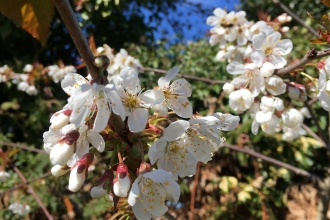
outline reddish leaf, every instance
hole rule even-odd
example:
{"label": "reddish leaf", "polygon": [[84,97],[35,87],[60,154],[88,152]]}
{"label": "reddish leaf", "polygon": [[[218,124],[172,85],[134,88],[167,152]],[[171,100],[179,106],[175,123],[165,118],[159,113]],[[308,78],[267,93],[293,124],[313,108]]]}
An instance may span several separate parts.
{"label": "reddish leaf", "polygon": [[18,25],[23,29],[29,33],[34,37],[40,41],[43,46],[46,44],[48,31],[49,31],[51,21],[53,16],[54,8],[52,1],[48,0],[11,0],[10,2],[6,1],[0,1],[0,12],[4,15],[11,19]]}

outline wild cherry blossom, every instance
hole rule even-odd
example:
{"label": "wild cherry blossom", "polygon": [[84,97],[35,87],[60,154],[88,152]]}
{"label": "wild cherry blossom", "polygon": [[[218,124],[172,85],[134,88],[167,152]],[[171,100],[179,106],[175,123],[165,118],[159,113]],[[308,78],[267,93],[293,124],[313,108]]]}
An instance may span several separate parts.
{"label": "wild cherry blossom", "polygon": [[138,132],[143,131],[145,127],[148,119],[148,108],[154,106],[163,102],[164,98],[163,92],[159,90],[148,90],[142,93],[139,80],[138,75],[135,69],[128,67],[123,69],[120,73],[114,80],[116,87],[117,91],[121,98],[121,102],[123,103],[124,109],[123,113],[128,117],[128,126],[131,132]]}
{"label": "wild cherry blossom", "polygon": [[279,40],[281,39],[281,34],[278,32],[274,32],[267,36],[263,34],[255,35],[253,38],[253,48],[257,51],[250,55],[258,58],[261,62],[267,61],[271,63],[275,66],[276,69],[284,67],[287,63],[286,59],[281,56],[286,55],[292,50],[293,46],[291,40],[287,39],[283,40]]}
{"label": "wild cherry blossom", "polygon": [[166,115],[168,112],[168,108],[172,109],[178,116],[185,118],[190,118],[192,115],[192,106],[187,98],[191,96],[191,87],[189,83],[184,79],[180,79],[176,80],[170,84],[170,81],[175,78],[179,71],[178,67],[175,67],[168,71],[165,77],[159,78],[158,83],[159,88],[158,89],[162,91],[164,95],[164,101],[160,104],[153,107],[155,111],[162,115]]}
{"label": "wild cherry blossom", "polygon": [[153,143],[148,153],[151,164],[155,164],[157,162],[158,169],[163,169],[167,171],[172,173],[173,179],[177,180],[178,176],[183,177],[196,174],[197,159],[185,142],[184,138],[181,138],[186,132],[190,125],[188,121],[179,120],[172,123],[165,129],[164,134],[160,139]]}
{"label": "wild cherry blossom", "polygon": [[165,200],[168,200],[172,202],[178,202],[180,194],[180,189],[179,184],[172,179],[172,174],[161,169],[151,171],[147,172],[146,171],[140,172],[139,176],[135,179],[128,197],[128,202],[131,206],[137,219],[146,220],[164,215],[168,209],[165,204]]}
{"label": "wild cherry blossom", "polygon": [[233,92],[229,95],[229,104],[232,109],[238,113],[241,113],[247,110],[252,104],[254,100],[254,97],[250,91],[251,90],[245,89],[241,89]]}

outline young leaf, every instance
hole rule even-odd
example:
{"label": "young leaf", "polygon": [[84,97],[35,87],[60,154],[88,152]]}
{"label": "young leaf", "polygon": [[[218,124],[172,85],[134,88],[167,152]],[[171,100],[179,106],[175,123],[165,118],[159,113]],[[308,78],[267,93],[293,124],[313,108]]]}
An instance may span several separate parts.
{"label": "young leaf", "polygon": [[52,1],[46,0],[11,0],[10,3],[7,1],[0,1],[0,12],[15,22],[16,24],[29,33],[34,37],[40,41],[43,46],[46,44],[47,39],[47,35],[50,27],[50,23],[52,19],[54,11],[54,7]]}

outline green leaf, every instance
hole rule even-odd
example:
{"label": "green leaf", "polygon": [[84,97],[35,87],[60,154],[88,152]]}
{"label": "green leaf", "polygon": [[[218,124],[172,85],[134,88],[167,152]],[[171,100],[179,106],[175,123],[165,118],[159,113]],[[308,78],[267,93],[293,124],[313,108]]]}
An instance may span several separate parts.
{"label": "green leaf", "polygon": [[0,12],[15,22],[16,24],[29,33],[34,37],[40,41],[43,46],[45,45],[47,40],[47,36],[50,26],[54,11],[54,7],[51,0],[11,0],[10,2],[6,1],[0,1]]}

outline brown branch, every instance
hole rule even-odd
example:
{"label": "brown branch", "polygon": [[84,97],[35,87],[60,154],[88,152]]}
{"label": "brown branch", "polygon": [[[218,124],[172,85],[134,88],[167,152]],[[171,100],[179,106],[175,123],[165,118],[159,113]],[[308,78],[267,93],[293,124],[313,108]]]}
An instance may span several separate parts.
{"label": "brown branch", "polygon": [[189,220],[193,220],[195,217],[194,212],[195,204],[196,192],[198,184],[198,182],[200,171],[200,162],[197,163],[196,173],[194,179],[194,184],[192,188],[193,188],[191,192],[190,207]]}
{"label": "brown branch", "polygon": [[[41,200],[32,187],[33,186],[28,185],[29,192],[33,195],[36,200],[43,211],[47,218],[47,219],[52,220],[53,220],[53,218],[48,211]],[[14,170],[23,181],[23,182],[27,184],[27,181],[25,177],[24,176],[16,166],[13,167]]]}
{"label": "brown branch", "polygon": [[302,124],[302,128],[304,128],[313,138],[317,140],[321,143],[326,147],[326,143],[316,134],[306,125],[304,124]]}
{"label": "brown branch", "polygon": [[318,37],[319,37],[319,35],[317,31],[311,27],[305,24],[305,23],[300,17],[295,14],[288,8],[279,0],[273,0],[274,3],[279,5],[283,10],[284,11],[288,14],[301,25],[304,27],[310,32],[314,35]]}
{"label": "brown branch", "polygon": [[167,212],[163,215],[166,219],[171,220],[177,220],[168,212]]}
{"label": "brown branch", "polygon": [[[222,80],[214,80],[202,77],[198,77],[185,74],[178,74],[177,77],[181,77],[187,79],[200,81],[210,83],[211,85],[216,84],[224,84],[228,81]],[[141,69],[139,70],[153,72],[157,73],[161,73],[166,74],[167,72],[168,71],[154,68],[147,68],[143,67],[138,69]]]}
{"label": "brown branch", "polygon": [[314,48],[310,50],[309,50],[303,58],[297,62],[284,68],[277,70],[276,70],[274,74],[281,75],[289,73],[294,71],[294,70],[304,66],[304,65],[313,60],[322,58],[326,56],[330,55],[330,49],[326,49],[322,51],[317,52],[315,48]]}
{"label": "brown branch", "polygon": [[325,147],[326,147],[329,152],[330,150],[330,146],[329,141],[326,135],[326,134],[319,124],[318,121],[318,120],[314,113],[312,108],[311,107],[306,100],[304,103],[310,113],[311,117],[315,124],[317,128],[318,132],[321,136],[323,140],[324,144],[325,142]]}
{"label": "brown branch", "polygon": [[9,192],[13,191],[22,187],[26,185],[42,179],[47,177],[51,175],[51,172],[47,172],[49,173],[46,173],[40,176],[33,179],[27,181],[23,183],[11,188],[4,191],[0,191],[0,195],[2,195]]}
{"label": "brown branch", "polygon": [[9,142],[0,142],[0,146],[2,145],[14,147],[22,149],[31,151],[36,152],[42,154],[46,154],[48,153],[43,150],[38,149],[26,146],[27,145],[23,145]]}
{"label": "brown branch", "polygon": [[83,34],[76,18],[73,11],[69,1],[67,0],[52,0],[60,15],[73,40],[74,43],[84,62],[90,74],[94,81],[100,80],[99,71],[99,70],[94,64],[94,56],[89,46],[86,38]]}
{"label": "brown branch", "polygon": [[245,153],[255,157],[257,157],[263,160],[279,166],[287,169],[292,171],[297,174],[300,175],[311,178],[314,180],[320,180],[320,177],[314,174],[308,172],[299,168],[295,167],[291,165],[275,159],[269,157],[255,151],[248,148],[243,148],[226,143],[223,143],[223,146],[231,149],[237,151]]}

